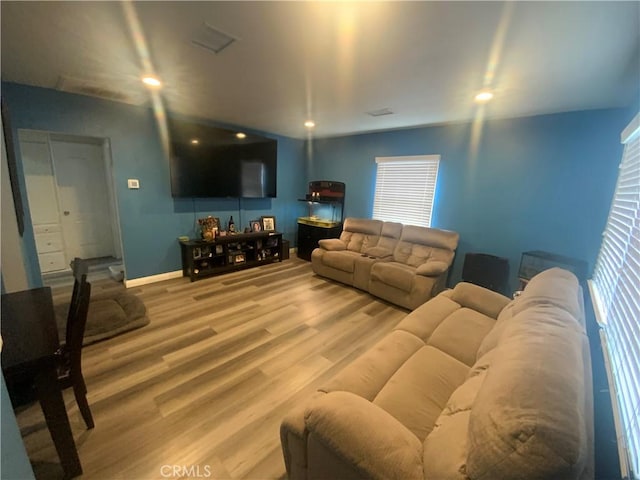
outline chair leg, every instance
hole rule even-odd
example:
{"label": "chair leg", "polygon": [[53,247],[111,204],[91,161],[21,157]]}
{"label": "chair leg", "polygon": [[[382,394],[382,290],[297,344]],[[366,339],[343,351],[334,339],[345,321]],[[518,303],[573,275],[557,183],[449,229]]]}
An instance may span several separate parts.
{"label": "chair leg", "polygon": [[82,376],[73,383],[73,388],[76,401],[87,428],[90,429],[94,428],[94,423],[88,402],[86,396],[87,390]]}

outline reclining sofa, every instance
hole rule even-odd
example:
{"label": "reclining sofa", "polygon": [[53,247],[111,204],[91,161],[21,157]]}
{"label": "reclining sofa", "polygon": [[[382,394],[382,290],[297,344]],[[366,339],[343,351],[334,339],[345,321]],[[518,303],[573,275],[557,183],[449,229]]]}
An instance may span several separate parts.
{"label": "reclining sofa", "polygon": [[367,219],[347,218],[344,223],[342,232],[339,239],[324,239],[319,241],[319,247],[312,252],[311,262],[313,271],[317,274],[363,290],[390,302],[408,309],[413,310],[445,288],[449,269],[453,261],[459,237],[455,232],[431,228],[403,225],[398,223]]}
{"label": "reclining sofa", "polygon": [[293,409],[281,424],[281,441],[289,480],[344,479],[452,480],[593,479],[593,414],[590,351],[585,330],[582,291],[573,273],[556,268],[537,274],[515,300],[470,283],[459,283],[454,289],[443,292],[405,317],[391,333],[334,377],[305,402]]}

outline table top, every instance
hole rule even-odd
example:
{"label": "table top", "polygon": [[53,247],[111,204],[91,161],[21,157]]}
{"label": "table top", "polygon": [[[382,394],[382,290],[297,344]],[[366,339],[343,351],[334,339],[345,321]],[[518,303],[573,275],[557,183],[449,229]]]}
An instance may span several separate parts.
{"label": "table top", "polygon": [[1,295],[1,321],[0,328],[3,341],[3,345],[1,354],[2,368],[5,372],[12,369],[28,368],[51,358],[59,347],[59,343],[51,290],[49,286]]}

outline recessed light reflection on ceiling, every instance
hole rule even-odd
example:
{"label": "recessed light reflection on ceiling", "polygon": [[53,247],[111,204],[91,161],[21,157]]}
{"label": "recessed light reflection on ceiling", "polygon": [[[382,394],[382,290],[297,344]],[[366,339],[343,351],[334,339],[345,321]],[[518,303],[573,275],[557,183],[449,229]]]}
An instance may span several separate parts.
{"label": "recessed light reflection on ceiling", "polygon": [[191,139],[191,144],[196,145],[200,144],[199,143],[199,139],[195,138],[193,139]]}
{"label": "recessed light reflection on ceiling", "polygon": [[315,122],[308,120],[309,121],[305,121],[304,126],[308,128],[312,128],[315,127]]}
{"label": "recessed light reflection on ceiling", "polygon": [[236,137],[239,139],[244,139],[246,138],[246,134],[242,132],[238,132],[237,134],[236,132]]}
{"label": "recessed light reflection on ceiling", "polygon": [[492,92],[488,91],[485,90],[478,93],[474,98],[475,101],[481,103],[487,102],[493,99],[494,95]]}
{"label": "recessed light reflection on ceiling", "polygon": [[150,87],[157,88],[161,87],[162,85],[161,81],[156,77],[152,76],[145,76],[143,77],[142,78],[142,82],[146,85]]}

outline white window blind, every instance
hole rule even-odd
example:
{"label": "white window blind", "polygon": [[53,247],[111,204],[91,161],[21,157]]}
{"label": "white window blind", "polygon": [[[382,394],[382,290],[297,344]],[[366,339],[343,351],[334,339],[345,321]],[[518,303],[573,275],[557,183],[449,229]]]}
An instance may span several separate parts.
{"label": "white window blind", "polygon": [[405,224],[429,227],[431,223],[431,219],[435,195],[440,155],[422,155],[420,156],[386,157],[376,157],[377,168],[373,214],[373,218],[385,221],[399,222]]}
{"label": "white window blind", "polygon": [[638,479],[640,474],[640,222],[640,113],[623,132],[622,141],[625,145],[617,183],[601,247],[592,278],[589,284],[602,336],[611,390],[623,478]]}

